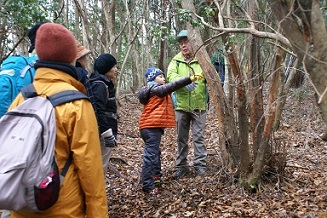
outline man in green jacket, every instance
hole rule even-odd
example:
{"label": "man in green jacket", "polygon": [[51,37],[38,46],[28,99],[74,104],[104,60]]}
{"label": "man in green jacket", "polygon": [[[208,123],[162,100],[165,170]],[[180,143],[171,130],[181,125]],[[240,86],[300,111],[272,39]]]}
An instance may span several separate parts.
{"label": "man in green jacket", "polygon": [[[189,171],[189,167],[187,159],[189,148],[188,143],[190,127],[192,132],[194,149],[194,155],[193,164],[195,171],[195,175],[203,175],[206,170],[206,166],[207,150],[205,144],[205,131],[206,115],[208,95],[205,78],[204,78],[199,81],[194,82],[174,92],[173,97],[177,126],[177,138],[178,144],[177,148],[176,169],[175,179],[178,179],[187,175]],[[190,43],[188,37],[188,30],[182,30],[177,36],[177,40],[179,44],[180,51],[171,61],[168,67],[167,74],[167,80],[170,82],[186,76],[197,75],[202,75],[203,73],[200,65],[198,61],[195,57]]]}

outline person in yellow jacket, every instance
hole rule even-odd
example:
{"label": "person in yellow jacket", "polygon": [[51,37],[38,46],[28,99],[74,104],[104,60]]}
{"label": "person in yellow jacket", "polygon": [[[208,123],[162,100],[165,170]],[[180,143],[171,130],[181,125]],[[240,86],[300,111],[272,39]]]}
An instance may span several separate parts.
{"label": "person in yellow jacket", "polygon": [[[59,198],[55,205],[48,209],[40,212],[16,211],[11,211],[11,218],[37,218],[41,217],[52,218],[108,218],[108,211],[104,179],[101,156],[100,145],[96,118],[91,103],[85,99],[80,99],[55,107],[56,115],[56,123],[57,127],[55,151],[58,166],[61,171],[70,153],[73,152],[73,160],[66,175],[63,183],[60,188]],[[35,50],[40,60],[35,64],[36,72],[34,84],[37,93],[41,96],[49,96],[65,90],[76,90],[86,93],[84,86],[78,80],[78,75],[74,66],[77,49],[75,39],[71,32],[63,26],[59,24],[49,23],[44,23],[38,30],[36,35]],[[25,100],[20,93],[12,104],[10,110],[23,102]]]}

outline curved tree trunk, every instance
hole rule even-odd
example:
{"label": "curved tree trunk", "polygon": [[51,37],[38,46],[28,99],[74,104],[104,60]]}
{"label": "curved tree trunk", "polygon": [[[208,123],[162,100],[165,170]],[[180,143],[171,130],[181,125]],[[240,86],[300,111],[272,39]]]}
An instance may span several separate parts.
{"label": "curved tree trunk", "polygon": [[[285,34],[284,35],[289,39],[298,58],[299,62],[303,62],[305,70],[308,74],[317,95],[317,103],[321,111],[322,117],[326,125],[327,123],[327,79],[326,75],[327,67],[327,33],[323,16],[320,9],[320,4],[319,0],[299,0],[295,1],[291,0],[268,0],[273,12],[279,20]],[[324,131],[327,137],[327,127]]]}
{"label": "curved tree trunk", "polygon": [[[220,146],[222,152],[223,160],[224,164],[229,168],[235,167],[237,159],[233,156],[231,151],[233,148],[238,146],[238,135],[235,124],[234,120],[233,109],[228,106],[227,101],[222,88],[220,79],[215,69],[211,63],[210,58],[207,52],[204,47],[200,47],[203,45],[199,28],[193,28],[190,24],[188,27],[190,37],[189,37],[197,59],[198,59],[205,76],[208,85],[210,90],[210,96],[214,103],[218,120],[218,127],[220,134],[219,140]],[[193,4],[190,0],[186,0],[181,2],[183,8],[191,12],[196,12]]]}

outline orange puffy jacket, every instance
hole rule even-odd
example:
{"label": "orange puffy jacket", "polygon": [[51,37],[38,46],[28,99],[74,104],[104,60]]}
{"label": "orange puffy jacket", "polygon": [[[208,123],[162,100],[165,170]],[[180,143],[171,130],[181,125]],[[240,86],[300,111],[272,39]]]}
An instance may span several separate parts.
{"label": "orange puffy jacket", "polygon": [[144,106],[142,114],[140,118],[139,129],[150,128],[174,128],[176,124],[175,123],[175,116],[173,104],[170,95],[173,92],[191,83],[190,77],[184,77],[173,82],[162,85],[152,82],[147,86],[142,87],[139,92],[138,95],[140,101]]}

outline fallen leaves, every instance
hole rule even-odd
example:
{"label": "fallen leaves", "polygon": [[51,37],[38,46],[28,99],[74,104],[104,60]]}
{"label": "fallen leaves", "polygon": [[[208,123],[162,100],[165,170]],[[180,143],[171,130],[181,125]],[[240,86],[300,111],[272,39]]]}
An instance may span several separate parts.
{"label": "fallen leaves", "polygon": [[[176,134],[175,130],[167,129],[161,143],[161,155],[163,179],[163,183],[157,196],[150,196],[143,193],[141,186],[141,169],[143,150],[143,140],[139,138],[138,121],[142,107],[133,100],[126,103],[121,103],[120,111],[119,130],[125,134],[119,135],[119,145],[115,148],[111,164],[118,170],[119,174],[109,168],[107,176],[109,182],[107,190],[110,217],[164,217],[171,218],[194,217],[269,217],[297,217],[301,218],[322,217],[327,218],[327,144],[308,133],[313,132],[318,132],[319,126],[311,126],[302,122],[303,116],[295,116],[302,110],[309,110],[305,119],[308,120],[312,109],[312,104],[294,103],[288,104],[281,130],[275,134],[276,140],[288,150],[286,170],[285,175],[276,175],[272,178],[266,178],[258,194],[249,194],[235,183],[234,172],[226,172],[221,163],[218,141],[219,133],[216,129],[215,117],[211,109],[208,115],[207,122],[206,142],[208,149],[208,174],[204,177],[194,177],[193,171],[188,178],[173,181],[172,176],[174,171]],[[192,153],[188,158],[192,164]],[[303,105],[308,105],[306,109]]]}

